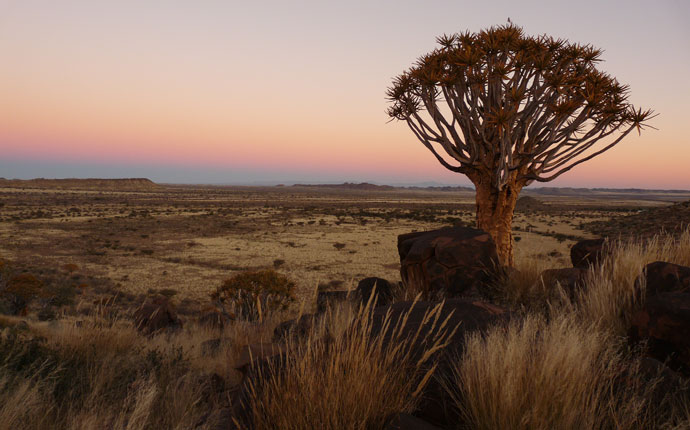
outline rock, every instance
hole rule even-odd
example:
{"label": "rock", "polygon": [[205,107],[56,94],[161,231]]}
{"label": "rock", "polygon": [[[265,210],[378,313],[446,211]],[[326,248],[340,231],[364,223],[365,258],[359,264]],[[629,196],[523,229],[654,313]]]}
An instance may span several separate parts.
{"label": "rock", "polygon": [[[426,364],[430,366],[437,364],[436,377],[431,378],[424,391],[416,416],[428,423],[444,427],[452,427],[460,421],[457,411],[441,382],[444,376],[449,377],[451,366],[449,359],[456,357],[463,350],[465,335],[469,332],[486,329],[495,324],[507,322],[510,317],[509,312],[495,305],[465,298],[453,298],[442,302],[398,302],[390,305],[377,307],[371,310],[371,336],[383,335],[384,347],[391,342],[393,329],[398,330],[397,324],[406,315],[405,325],[401,329],[402,337],[409,337],[420,331],[417,340],[411,347],[413,359],[419,359],[427,350],[430,342],[443,322],[447,319],[446,328],[453,335],[448,337],[448,346],[434,354]],[[246,382],[257,373],[281,367],[283,348],[282,344],[259,344],[247,347],[240,358],[238,368],[244,375],[240,398],[246,396]],[[283,329],[276,329],[275,339],[281,339],[288,333],[296,333],[300,330],[308,330],[316,319],[310,315],[305,315],[299,319],[286,322]],[[442,307],[434,332],[429,321],[424,321],[425,315],[438,305]],[[250,350],[252,359],[248,359]],[[425,339],[428,334],[430,339]]]}
{"label": "rock", "polygon": [[658,293],[675,292],[690,292],[690,267],[687,267],[660,261],[656,261],[645,266],[643,273],[636,282],[639,286],[643,278],[646,286],[646,297],[650,297]]}
{"label": "rock", "polygon": [[589,270],[581,268],[575,267],[573,268],[549,269],[542,272],[538,281],[536,282],[541,282],[547,291],[554,291],[558,285],[568,293],[569,297],[574,298],[577,291],[583,288],[585,283],[587,271]]}
{"label": "rock", "polygon": [[650,356],[668,364],[672,369],[690,375],[690,292],[664,292],[649,296],[641,309],[634,313],[631,319],[630,337],[633,342],[643,340],[647,340],[647,351]]}
{"label": "rock", "polygon": [[571,261],[574,267],[588,269],[590,265],[596,265],[600,263],[603,255],[603,252],[606,241],[605,239],[591,239],[587,240],[583,240],[578,242],[571,247]]}
{"label": "rock", "polygon": [[398,236],[398,248],[401,264],[401,277],[406,288],[419,289],[428,297],[441,293],[451,297],[466,296],[481,296],[486,287],[494,282],[499,277],[498,258],[495,244],[488,233],[468,227],[456,226],[429,231],[404,234]]}
{"label": "rock", "polygon": [[[434,377],[428,383],[415,415],[427,422],[442,427],[454,427],[461,419],[453,402],[449,397],[441,381],[451,375],[451,360],[460,355],[464,347],[464,340],[467,332],[482,331],[495,324],[507,322],[511,314],[502,308],[488,303],[461,298],[447,299],[441,309],[439,322],[443,322],[448,317],[447,328],[458,328],[448,340],[448,346],[441,352],[432,357],[431,361],[439,364]],[[391,319],[391,326],[384,335],[384,343],[390,342],[390,333],[402,316],[409,312],[406,323],[402,330],[403,336],[413,336],[421,326],[419,339],[413,346],[413,357],[420,357],[427,349],[427,344],[422,340],[431,329],[429,324],[422,326],[425,314],[436,306],[440,302],[416,302],[399,302],[392,305],[375,308],[372,313],[372,336],[380,333],[384,326],[386,315]]]}
{"label": "rock", "polygon": [[360,280],[355,291],[356,291],[363,304],[367,304],[373,292],[375,291],[377,298],[376,306],[383,306],[392,302],[394,298],[394,291],[395,289],[392,283],[384,279],[376,277],[370,277]]}
{"label": "rock", "polygon": [[320,313],[324,312],[330,307],[336,304],[342,303],[348,300],[350,296],[350,291],[320,291],[317,295],[317,312]]}
{"label": "rock", "polygon": [[630,339],[634,342],[645,340],[647,344],[647,353],[652,357],[666,363],[673,369],[690,375],[690,268],[666,262],[658,261],[645,266],[643,273],[636,281],[637,286],[646,283],[645,299],[641,308],[632,315],[629,333]]}
{"label": "rock", "polygon": [[145,303],[138,309],[134,312],[134,320],[136,328],[144,333],[151,334],[166,329],[177,329],[182,327],[182,322],[178,317],[173,306],[167,298],[162,297],[156,297]]}
{"label": "rock", "polygon": [[441,430],[440,428],[435,426],[412,415],[404,413],[399,413],[392,417],[385,429],[386,430]]}

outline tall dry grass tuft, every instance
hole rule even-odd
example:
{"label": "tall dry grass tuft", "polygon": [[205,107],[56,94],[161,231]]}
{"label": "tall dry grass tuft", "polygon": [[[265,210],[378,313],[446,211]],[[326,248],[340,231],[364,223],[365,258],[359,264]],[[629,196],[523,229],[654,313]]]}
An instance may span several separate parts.
{"label": "tall dry grass tuft", "polygon": [[41,391],[39,383],[24,378],[0,376],[0,430],[11,430],[25,428],[48,428],[49,421],[50,409],[45,409],[47,404],[46,397]]}
{"label": "tall dry grass tuft", "polygon": [[680,235],[662,234],[657,235],[648,240],[620,240],[612,241],[607,244],[608,250],[599,266],[590,269],[586,282],[586,286],[576,300],[579,313],[586,319],[608,328],[621,335],[625,334],[631,314],[644,297],[645,282],[636,285],[635,280],[642,274],[644,266],[655,261],[664,261],[681,265],[690,266],[690,228],[686,228]]}
{"label": "tall dry grass tuft", "polygon": [[617,340],[606,332],[583,323],[572,315],[564,314],[547,322],[544,318],[531,315],[520,321],[512,322],[507,329],[494,328],[484,336],[477,334],[468,336],[465,350],[455,365],[454,376],[449,383],[449,389],[470,428],[491,430],[496,429],[567,429],[645,428],[644,401],[631,390],[615,390],[616,381],[625,369],[625,361],[619,350]]}
{"label": "tall dry grass tuft", "polygon": [[[446,346],[445,342],[455,329],[446,325],[447,320],[440,321],[441,303],[426,314],[421,329],[414,333],[404,332],[408,314],[394,321],[390,314],[385,317],[381,330],[375,330],[370,300],[369,305],[349,313],[336,311],[320,328],[313,330],[304,343],[291,343],[282,359],[265,367],[256,367],[257,376],[250,385],[249,405],[255,429],[360,429],[383,428],[386,419],[393,413],[412,411],[420,397],[422,390],[436,369],[430,359],[433,354]],[[421,342],[427,346],[419,350]],[[425,324],[427,331],[420,331]]]}

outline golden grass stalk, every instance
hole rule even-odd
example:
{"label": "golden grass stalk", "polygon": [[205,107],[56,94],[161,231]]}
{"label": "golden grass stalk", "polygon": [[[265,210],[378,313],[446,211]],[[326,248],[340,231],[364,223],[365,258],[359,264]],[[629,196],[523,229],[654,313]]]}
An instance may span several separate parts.
{"label": "golden grass stalk", "polygon": [[[336,311],[322,327],[312,330],[304,343],[291,342],[285,355],[265,368],[256,367],[257,377],[250,382],[249,408],[255,429],[359,429],[382,428],[389,415],[400,412],[411,412],[419,400],[422,390],[435,370],[431,357],[433,353],[443,348],[455,328],[447,326],[447,319],[440,320],[441,303],[425,314],[424,322],[414,334],[404,331],[409,311],[394,321],[389,312],[383,319],[380,331],[373,332],[372,298],[368,304],[345,318]],[[422,352],[418,346],[423,343],[427,346]]]}
{"label": "golden grass stalk", "polygon": [[[607,244],[608,250],[600,265],[590,268],[586,281],[586,286],[576,300],[580,313],[583,318],[609,328],[619,335],[624,335],[629,324],[630,316],[642,303],[646,286],[642,276],[644,266],[657,260],[681,265],[690,266],[690,228],[686,228],[680,235],[659,234],[646,241],[636,240],[615,240]],[[635,282],[639,276],[642,282]]]}
{"label": "golden grass stalk", "polygon": [[507,328],[493,328],[484,336],[476,333],[468,336],[463,356],[455,363],[454,374],[449,383],[449,390],[470,428],[491,430],[498,429],[564,429],[644,428],[643,400],[630,391],[614,392],[614,383],[625,367],[616,339],[605,332],[583,323],[572,315],[565,314],[549,321],[529,314],[524,320],[512,322]]}

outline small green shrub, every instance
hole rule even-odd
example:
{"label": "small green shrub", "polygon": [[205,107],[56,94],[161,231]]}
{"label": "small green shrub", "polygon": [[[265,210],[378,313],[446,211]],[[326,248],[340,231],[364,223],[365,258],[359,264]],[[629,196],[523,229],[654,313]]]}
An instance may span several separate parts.
{"label": "small green shrub", "polygon": [[279,310],[285,310],[295,299],[294,295],[295,283],[285,276],[272,269],[267,270],[242,272],[224,281],[222,285],[211,295],[213,299],[229,306],[234,314],[239,318],[250,320],[261,320],[263,313]]}

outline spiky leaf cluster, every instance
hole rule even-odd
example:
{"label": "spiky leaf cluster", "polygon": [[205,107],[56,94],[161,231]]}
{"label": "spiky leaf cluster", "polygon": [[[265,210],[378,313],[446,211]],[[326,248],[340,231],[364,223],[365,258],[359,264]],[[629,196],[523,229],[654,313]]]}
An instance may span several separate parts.
{"label": "spiky leaf cluster", "polygon": [[[396,78],[386,93],[391,105],[387,112],[390,117],[406,122],[417,137],[447,169],[466,174],[472,179],[489,177],[498,188],[515,181],[522,185],[533,181],[550,181],[575,166],[611,148],[634,129],[640,130],[652,116],[652,110],[635,109],[628,101],[629,88],[595,67],[600,61],[601,51],[589,45],[577,44],[547,36],[526,36],[520,27],[510,24],[474,33],[465,33],[440,36],[437,41],[440,47],[418,59],[414,66]],[[608,143],[598,144],[607,138],[612,139]]]}

